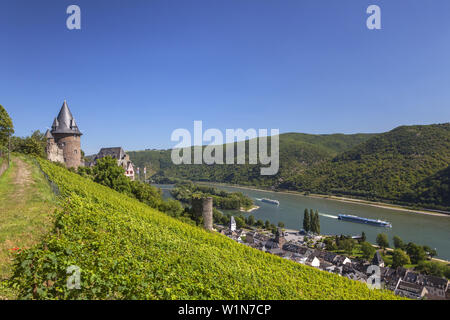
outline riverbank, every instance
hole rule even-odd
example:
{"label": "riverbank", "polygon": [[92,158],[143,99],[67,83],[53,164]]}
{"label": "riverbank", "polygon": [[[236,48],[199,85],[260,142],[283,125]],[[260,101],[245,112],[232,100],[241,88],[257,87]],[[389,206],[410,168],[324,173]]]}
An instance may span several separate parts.
{"label": "riverbank", "polygon": [[301,192],[295,191],[287,191],[289,190],[277,191],[269,190],[255,187],[251,187],[231,184],[210,182],[194,182],[199,184],[223,186],[234,187],[248,190],[269,192],[281,194],[291,194],[300,196],[313,198],[326,199],[343,202],[360,204],[375,207],[394,210],[419,214],[448,217],[450,218],[450,211],[448,214],[429,211],[422,209],[413,209],[397,205],[380,202],[376,202],[358,199],[326,195],[312,194],[307,195]]}
{"label": "riverbank", "polygon": [[259,206],[255,205],[252,207],[247,210],[246,210],[242,207],[240,208],[240,212],[250,213],[260,208]]}

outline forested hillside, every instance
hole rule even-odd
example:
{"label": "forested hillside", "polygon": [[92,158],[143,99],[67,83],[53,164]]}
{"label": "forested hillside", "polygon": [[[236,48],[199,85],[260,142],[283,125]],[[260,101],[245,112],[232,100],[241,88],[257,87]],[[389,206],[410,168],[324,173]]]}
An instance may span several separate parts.
{"label": "forested hillside", "polygon": [[441,204],[446,207],[450,207],[450,166],[445,169],[430,177],[421,182],[416,186],[417,190],[413,196],[417,195],[418,202],[426,204],[432,204],[437,203]]}
{"label": "forested hillside", "polygon": [[450,123],[415,126],[402,126],[385,133],[374,135],[312,135],[292,133],[280,135],[280,170],[276,176],[260,176],[259,165],[173,165],[170,159],[170,150],[130,152],[130,156],[136,164],[151,166],[156,180],[168,177],[258,186],[318,193],[351,196],[372,200],[379,200],[413,204],[447,210],[450,205],[445,195],[448,185],[448,171],[442,171],[450,165]]}
{"label": "forested hillside", "polygon": [[[176,166],[172,163],[170,155],[172,150],[152,150],[128,152],[133,162],[140,167],[147,166],[147,170],[157,177],[175,177],[183,179],[189,179],[201,181],[212,181],[221,182],[269,187],[279,182],[280,177],[284,177],[303,172],[306,168],[324,161],[330,160],[339,153],[343,151],[348,150],[374,136],[373,134],[361,134],[345,135],[341,134],[323,135],[314,135],[298,133],[287,133],[279,135],[280,145],[280,172],[275,176],[260,176],[260,165],[182,165]],[[248,140],[245,147],[248,151]]]}
{"label": "forested hillside", "polygon": [[[450,162],[450,123],[445,124],[422,126],[403,126],[386,133],[376,136],[348,151],[341,153],[330,161],[325,162],[311,168],[303,174],[291,177],[283,186],[287,188],[293,188],[315,192],[362,196],[367,198],[404,201],[419,203],[417,195],[420,182],[446,168]],[[445,205],[438,199],[429,199],[425,202],[439,205]]]}

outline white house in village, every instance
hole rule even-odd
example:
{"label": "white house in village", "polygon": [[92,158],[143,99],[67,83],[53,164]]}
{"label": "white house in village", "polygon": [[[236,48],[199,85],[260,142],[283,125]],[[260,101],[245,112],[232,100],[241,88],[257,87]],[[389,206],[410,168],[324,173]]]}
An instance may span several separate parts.
{"label": "white house in village", "polygon": [[311,266],[314,267],[318,267],[316,268],[320,267],[320,260],[316,257],[315,256],[311,262]]}
{"label": "white house in village", "polygon": [[125,175],[132,180],[136,179],[135,178],[135,172],[133,164],[131,161],[128,161],[128,163],[126,165]]}
{"label": "white house in village", "polygon": [[344,265],[348,263],[352,264],[350,263],[352,263],[350,259],[347,257],[346,256],[342,263]]}
{"label": "white house in village", "polygon": [[236,222],[233,215],[232,217],[231,215],[230,224],[230,230],[232,231],[236,231]]}

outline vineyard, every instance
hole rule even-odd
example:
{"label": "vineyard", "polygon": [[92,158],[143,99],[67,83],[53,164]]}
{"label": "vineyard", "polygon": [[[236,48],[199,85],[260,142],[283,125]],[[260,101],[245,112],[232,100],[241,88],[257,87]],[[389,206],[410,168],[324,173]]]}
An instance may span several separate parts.
{"label": "vineyard", "polygon": [[[305,266],[241,245],[222,235],[189,225],[157,211],[138,201],[91,181],[45,160],[37,160],[49,179],[57,185],[60,195],[61,209],[54,213],[53,229],[38,246],[17,253],[11,285],[20,292],[20,298],[33,299],[397,299],[391,292],[371,290],[364,284]],[[81,270],[81,288],[68,290],[66,269],[70,266],[78,266]]]}

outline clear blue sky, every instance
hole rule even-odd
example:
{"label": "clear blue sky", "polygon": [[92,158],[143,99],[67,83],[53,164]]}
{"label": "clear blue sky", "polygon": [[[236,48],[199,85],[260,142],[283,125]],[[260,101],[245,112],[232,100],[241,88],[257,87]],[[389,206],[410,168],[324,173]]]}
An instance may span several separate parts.
{"label": "clear blue sky", "polygon": [[[83,134],[82,148],[90,155],[103,146],[122,146],[128,150],[171,147],[170,134],[176,128],[192,129],[194,120],[203,120],[204,128],[279,128],[281,132],[329,133],[382,132],[403,124],[426,124],[450,121],[450,0],[398,0],[394,1],[364,0],[149,0],[107,1],[99,0],[43,1],[0,0],[0,103],[8,110],[14,121],[17,135],[24,136],[36,129],[44,130],[50,126],[66,98]],[[71,4],[80,5],[82,13],[82,31],[71,31],[66,28],[66,8]],[[371,31],[366,28],[366,8],[372,3],[382,8],[382,30]]]}

